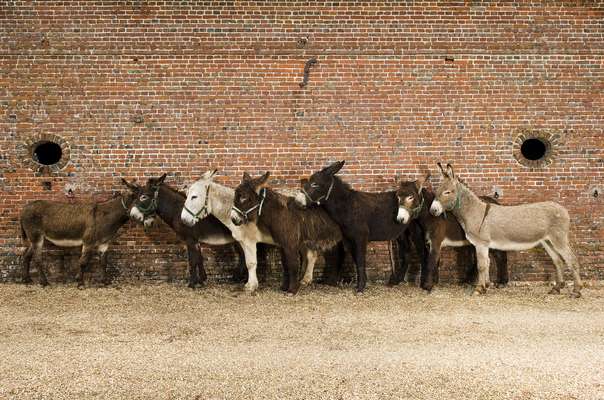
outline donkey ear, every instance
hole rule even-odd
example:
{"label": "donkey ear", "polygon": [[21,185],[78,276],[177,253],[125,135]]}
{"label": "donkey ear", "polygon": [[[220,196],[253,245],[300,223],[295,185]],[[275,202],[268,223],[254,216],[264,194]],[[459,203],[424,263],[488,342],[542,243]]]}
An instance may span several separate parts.
{"label": "donkey ear", "polygon": [[425,174],[427,175],[420,177],[417,181],[416,179],[415,183],[416,188],[420,194],[426,183],[430,177],[430,173]]}
{"label": "donkey ear", "polygon": [[219,171],[216,169],[212,170],[209,170],[204,173],[201,177],[201,179],[206,180],[210,179]]}
{"label": "donkey ear", "polygon": [[251,181],[252,179],[250,175],[246,172],[243,173],[242,182],[244,182]]}
{"label": "donkey ear", "polygon": [[157,181],[158,186],[159,185],[163,183],[167,175],[167,173],[165,173],[159,177]]}
{"label": "donkey ear", "polygon": [[125,179],[122,176],[121,181],[121,183],[128,187],[131,191],[135,191],[139,189],[138,188],[137,185],[134,184],[129,182]]}
{"label": "donkey ear", "polygon": [[439,167],[441,173],[444,177],[448,177],[448,174],[447,173],[442,166],[443,165],[439,162],[437,162],[437,166]]}
{"label": "donkey ear", "polygon": [[454,175],[453,169],[450,163],[448,163],[447,166],[447,173],[450,178],[453,179],[455,178],[455,173]]}
{"label": "donkey ear", "polygon": [[301,186],[302,184],[303,186],[307,184],[309,180],[307,178],[304,178],[300,179]]}
{"label": "donkey ear", "polygon": [[330,165],[321,171],[329,175],[334,175],[341,170],[345,163],[345,160],[341,160],[343,161],[338,161]]}
{"label": "donkey ear", "polygon": [[265,174],[258,178],[257,178],[255,190],[259,195],[260,190],[268,186],[268,179],[270,175],[270,171],[267,171]]}

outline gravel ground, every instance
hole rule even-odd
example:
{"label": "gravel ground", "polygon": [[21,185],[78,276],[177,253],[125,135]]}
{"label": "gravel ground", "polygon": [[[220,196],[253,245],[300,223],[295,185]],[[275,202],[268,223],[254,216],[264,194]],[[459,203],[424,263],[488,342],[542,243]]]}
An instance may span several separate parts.
{"label": "gravel ground", "polygon": [[330,288],[319,286],[304,289],[299,295],[290,299],[273,288],[264,289],[254,296],[245,295],[234,285],[216,284],[194,291],[179,285],[122,285],[118,288],[93,288],[78,290],[72,286],[37,287],[8,284],[0,285],[0,398],[74,398],[305,399],[604,399],[604,288],[585,289],[583,299],[546,295],[546,286],[529,286],[490,290],[486,296],[471,297],[459,286],[438,287],[430,296],[409,285],[390,289],[374,283],[363,296],[355,296],[351,288]]}

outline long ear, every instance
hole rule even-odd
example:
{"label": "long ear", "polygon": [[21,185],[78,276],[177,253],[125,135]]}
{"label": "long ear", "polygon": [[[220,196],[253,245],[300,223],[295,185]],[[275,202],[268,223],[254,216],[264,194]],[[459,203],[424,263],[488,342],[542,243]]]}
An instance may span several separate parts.
{"label": "long ear", "polygon": [[447,167],[447,173],[449,177],[453,179],[455,178],[455,174],[454,174],[452,166],[448,162]]}
{"label": "long ear", "polygon": [[255,189],[256,193],[259,193],[261,189],[267,187],[268,185],[268,179],[270,175],[270,171],[267,171],[265,174],[258,178],[257,179],[255,183]]}
{"label": "long ear", "polygon": [[252,179],[250,175],[246,172],[243,173],[242,182],[244,182],[251,181]]}
{"label": "long ear", "polygon": [[441,163],[439,162],[437,162],[437,166],[439,167],[441,174],[445,177],[449,177],[447,173],[443,168]]}
{"label": "long ear", "polygon": [[157,181],[157,185],[161,185],[164,181],[167,175],[167,173],[165,173],[160,177],[159,177]]}
{"label": "long ear", "polygon": [[430,177],[430,173],[427,173],[425,176],[421,177],[417,180],[415,182],[416,188],[418,191],[420,194],[423,189],[425,184],[428,180]]}
{"label": "long ear", "polygon": [[121,181],[121,183],[128,187],[131,191],[135,191],[139,188],[134,184],[129,182],[125,179],[122,176]]}
{"label": "long ear", "polygon": [[345,160],[341,160],[343,161],[338,161],[330,165],[322,170],[322,172],[323,172],[330,175],[334,175],[341,170],[345,163]]}
{"label": "long ear", "polygon": [[219,171],[216,169],[212,170],[209,170],[204,173],[201,177],[201,179],[206,180],[213,178],[213,176]]}

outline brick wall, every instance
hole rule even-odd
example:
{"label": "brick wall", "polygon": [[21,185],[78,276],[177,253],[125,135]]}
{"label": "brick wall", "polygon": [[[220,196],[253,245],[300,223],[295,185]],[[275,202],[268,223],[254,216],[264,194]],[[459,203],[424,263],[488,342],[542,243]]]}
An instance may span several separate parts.
{"label": "brick wall", "polygon": [[[120,188],[119,176],[142,179],[168,171],[168,182],[178,186],[191,181],[211,167],[221,170],[218,182],[237,185],[243,170],[255,174],[271,169],[274,187],[296,187],[300,178],[336,159],[348,160],[341,175],[357,189],[376,191],[394,188],[395,176],[413,179],[429,167],[436,174],[435,161],[450,161],[478,194],[487,194],[500,187],[504,204],[552,199],[570,209],[573,237],[585,277],[604,279],[604,204],[592,192],[602,188],[604,175],[604,7],[601,1],[496,2],[488,1],[408,2],[95,1],[51,2],[3,1],[0,5],[0,225],[0,281],[15,278],[22,249],[18,229],[18,211],[29,200],[43,198],[65,199],[66,187],[74,188],[76,200],[102,199]],[[186,254],[174,235],[163,225],[147,233],[130,222],[111,251],[110,262],[122,276],[164,279],[185,277]],[[529,169],[515,159],[516,138],[524,132],[544,132],[557,138],[551,165]],[[27,142],[50,135],[64,139],[69,161],[62,170],[35,172],[27,151]],[[517,280],[544,280],[552,277],[554,268],[541,249],[511,255],[512,277]],[[236,259],[231,249],[206,250],[206,267],[217,276],[227,275]],[[386,277],[390,257],[384,242],[371,246],[368,260],[372,277]],[[446,280],[455,277],[452,252],[446,251],[442,270]],[[61,251],[50,251],[47,259],[59,277]],[[316,56],[306,87],[300,87],[306,61]],[[73,256],[67,255],[65,264],[74,268]],[[274,252],[270,258],[273,271],[278,258]]]}

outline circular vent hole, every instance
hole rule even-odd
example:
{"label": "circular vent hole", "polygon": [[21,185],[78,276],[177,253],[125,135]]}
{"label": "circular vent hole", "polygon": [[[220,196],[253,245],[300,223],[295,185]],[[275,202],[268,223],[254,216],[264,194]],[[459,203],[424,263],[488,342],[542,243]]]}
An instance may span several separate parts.
{"label": "circular vent hole", "polygon": [[40,142],[34,146],[33,155],[34,160],[41,164],[46,165],[52,165],[57,163],[61,160],[62,154],[62,150],[59,144],[54,142],[47,141],[43,142]]}
{"label": "circular vent hole", "polygon": [[522,156],[529,160],[538,160],[542,159],[545,155],[547,150],[546,145],[543,141],[537,138],[530,138],[525,140],[522,144],[520,149]]}

